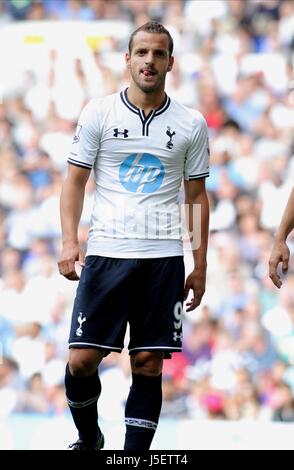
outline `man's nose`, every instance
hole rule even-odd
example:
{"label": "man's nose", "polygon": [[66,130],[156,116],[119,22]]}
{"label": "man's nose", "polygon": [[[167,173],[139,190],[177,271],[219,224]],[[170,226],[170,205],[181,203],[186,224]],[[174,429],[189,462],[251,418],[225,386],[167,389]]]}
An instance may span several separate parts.
{"label": "man's nose", "polygon": [[154,56],[152,52],[148,52],[148,53],[145,58],[146,65],[147,64],[153,63],[154,59]]}

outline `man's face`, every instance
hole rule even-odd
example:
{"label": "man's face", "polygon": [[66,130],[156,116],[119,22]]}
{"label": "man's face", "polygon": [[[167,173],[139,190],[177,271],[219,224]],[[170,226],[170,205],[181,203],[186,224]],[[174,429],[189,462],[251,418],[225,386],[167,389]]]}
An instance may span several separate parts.
{"label": "man's face", "polygon": [[126,62],[131,74],[131,76],[136,85],[145,93],[151,93],[164,88],[166,73],[172,69],[174,58],[169,56],[169,42],[167,34],[149,33],[140,31],[133,37],[133,45],[131,54],[127,53],[126,56]]}

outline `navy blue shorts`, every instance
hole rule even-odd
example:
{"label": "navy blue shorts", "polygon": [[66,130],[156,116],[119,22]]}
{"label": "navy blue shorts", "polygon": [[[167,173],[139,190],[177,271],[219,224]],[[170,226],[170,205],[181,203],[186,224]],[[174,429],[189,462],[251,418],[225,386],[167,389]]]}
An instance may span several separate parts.
{"label": "navy blue shorts", "polygon": [[170,357],[170,352],[181,351],[182,341],[182,320],[185,276],[183,256],[179,256],[153,259],[129,259],[111,258],[91,255],[86,257],[84,266],[82,270],[74,304],[69,342],[69,347],[80,348],[92,347],[108,352],[112,351],[121,352],[124,346],[124,338],[128,322],[130,326],[129,354],[134,354],[140,351],[163,351],[166,357]]}

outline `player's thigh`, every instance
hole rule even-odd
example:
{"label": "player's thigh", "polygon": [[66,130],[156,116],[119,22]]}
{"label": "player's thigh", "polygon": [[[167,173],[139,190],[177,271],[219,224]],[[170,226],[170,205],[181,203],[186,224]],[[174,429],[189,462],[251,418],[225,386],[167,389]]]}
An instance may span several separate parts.
{"label": "player's thigh", "polygon": [[149,260],[145,263],[142,277],[136,287],[136,296],[133,300],[132,311],[130,322],[130,339],[129,348],[131,355],[141,351],[177,351],[181,350],[182,337],[182,321],[185,275],[183,257],[171,257],[153,260]]}
{"label": "player's thigh", "polygon": [[90,256],[86,258],[85,265],[82,271],[73,309],[69,342],[69,348],[95,348],[107,351],[115,351],[120,352],[123,347],[123,343],[127,322],[128,306],[130,295],[130,287],[133,270],[132,260],[125,260],[102,257],[103,256]]}

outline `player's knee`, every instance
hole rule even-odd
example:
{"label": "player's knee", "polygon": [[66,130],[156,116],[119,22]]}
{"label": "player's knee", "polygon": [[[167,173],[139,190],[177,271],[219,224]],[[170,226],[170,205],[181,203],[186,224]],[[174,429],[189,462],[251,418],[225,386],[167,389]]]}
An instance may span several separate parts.
{"label": "player's knee", "polygon": [[99,363],[103,356],[100,358],[97,352],[92,350],[82,349],[71,349],[70,351],[69,364],[69,368],[71,375],[78,377],[85,377],[94,374],[97,368]]}
{"label": "player's knee", "polygon": [[163,353],[140,352],[133,356],[131,361],[132,367],[132,373],[139,374],[151,376],[158,376],[162,373],[163,359]]}
{"label": "player's knee", "polygon": [[69,364],[69,369],[72,376],[77,377],[84,377],[91,375],[95,372],[96,368],[92,363],[88,363],[88,362],[82,359],[75,359],[74,361],[70,361]]}

